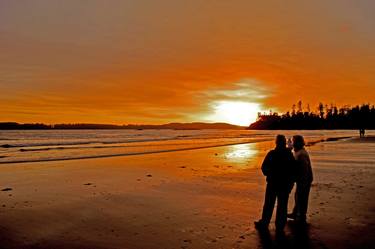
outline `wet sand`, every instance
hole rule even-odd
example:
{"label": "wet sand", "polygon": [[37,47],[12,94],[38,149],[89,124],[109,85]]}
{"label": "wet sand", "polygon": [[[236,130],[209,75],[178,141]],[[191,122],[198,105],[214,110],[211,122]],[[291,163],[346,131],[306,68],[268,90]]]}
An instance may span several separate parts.
{"label": "wet sand", "polygon": [[[228,146],[187,151],[121,157],[20,164],[5,164],[0,167],[0,202],[0,248],[78,248],[82,249],[117,248],[137,249],[170,248],[374,248],[375,210],[375,143],[373,138],[321,142],[307,148],[311,154],[315,179],[311,192],[308,225],[305,230],[289,222],[282,237],[276,236],[273,222],[268,233],[257,233],[252,222],[260,217],[265,186],[265,180],[259,168],[264,155],[273,145],[268,142]],[[289,207],[293,206],[293,192]]]}

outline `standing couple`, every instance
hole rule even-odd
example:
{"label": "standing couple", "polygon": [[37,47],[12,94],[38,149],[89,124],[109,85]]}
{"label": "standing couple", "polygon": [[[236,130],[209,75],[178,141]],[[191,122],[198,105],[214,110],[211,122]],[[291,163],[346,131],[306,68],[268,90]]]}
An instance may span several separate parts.
{"label": "standing couple", "polygon": [[[293,154],[290,148],[287,148],[287,143],[284,135],[277,135],[276,140],[276,147],[267,154],[262,165],[262,171],[266,178],[267,184],[263,209],[262,218],[254,223],[257,229],[267,229],[271,219],[275,203],[277,198],[276,222],[276,231],[283,231],[287,218],[293,219],[302,224],[306,224],[306,216],[308,204],[308,200],[311,184],[313,180],[312,170],[309,155],[304,148],[305,143],[303,137],[299,135],[293,136]],[[288,202],[289,195],[296,182],[295,205],[292,213],[287,214]]]}

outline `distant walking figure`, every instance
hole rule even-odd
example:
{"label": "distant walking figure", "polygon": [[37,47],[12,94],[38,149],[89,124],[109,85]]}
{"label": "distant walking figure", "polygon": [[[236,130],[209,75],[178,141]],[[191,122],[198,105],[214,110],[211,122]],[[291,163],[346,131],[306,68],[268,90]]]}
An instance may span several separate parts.
{"label": "distant walking figure", "polygon": [[359,129],[360,137],[362,137],[360,138],[365,137],[365,130],[366,129],[363,128]]}
{"label": "distant walking figure", "polygon": [[309,191],[310,193],[311,184],[313,180],[313,175],[312,170],[311,163],[308,152],[307,152],[304,147],[305,144],[303,136],[297,135],[293,137],[294,157],[296,161],[297,165],[296,185],[295,200],[295,205],[292,213],[288,214],[288,218],[290,218],[300,222],[303,224],[306,223],[306,215],[308,207]]}
{"label": "distant walking figure", "polygon": [[286,148],[286,138],[282,135],[277,135],[276,140],[276,148],[270,151],[265,158],[262,165],[262,171],[266,178],[267,183],[264,203],[262,217],[259,221],[254,222],[257,229],[267,229],[271,219],[275,203],[277,198],[276,222],[275,222],[277,231],[282,231],[287,221],[287,205],[290,192],[293,186],[295,170],[295,161],[292,152]]}

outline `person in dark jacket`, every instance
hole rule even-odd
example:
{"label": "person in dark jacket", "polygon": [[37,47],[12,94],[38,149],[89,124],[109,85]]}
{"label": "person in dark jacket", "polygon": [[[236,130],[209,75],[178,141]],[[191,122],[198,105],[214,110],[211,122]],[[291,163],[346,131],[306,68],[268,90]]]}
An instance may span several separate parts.
{"label": "person in dark jacket", "polygon": [[277,135],[276,140],[276,148],[270,151],[265,158],[262,165],[262,171],[266,178],[267,183],[263,208],[262,217],[259,221],[254,222],[257,229],[267,229],[271,219],[275,203],[277,199],[276,221],[275,222],[277,231],[281,231],[283,230],[287,220],[287,211],[288,199],[295,180],[295,160],[291,151],[286,146],[286,138],[282,135]]}
{"label": "person in dark jacket", "polygon": [[297,135],[293,137],[294,156],[297,164],[296,188],[295,197],[295,205],[292,213],[288,214],[288,218],[296,220],[302,223],[306,223],[306,215],[308,207],[308,203],[309,195],[310,190],[313,179],[313,175],[310,158],[308,153],[304,147],[305,144],[303,136]]}

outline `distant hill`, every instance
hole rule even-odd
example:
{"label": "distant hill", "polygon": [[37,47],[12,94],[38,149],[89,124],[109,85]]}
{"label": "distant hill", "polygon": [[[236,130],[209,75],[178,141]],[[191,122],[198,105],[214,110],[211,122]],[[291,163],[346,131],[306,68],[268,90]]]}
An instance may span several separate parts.
{"label": "distant hill", "polygon": [[138,130],[147,129],[163,129],[186,130],[190,130],[213,129],[245,129],[245,127],[224,123],[205,123],[201,122],[185,123],[171,123],[159,125],[136,125],[132,124],[124,125],[98,124],[87,124],[83,123],[71,124],[62,124],[48,125],[40,123],[36,123],[22,124],[14,122],[0,122],[0,130],[21,130],[25,129],[29,130],[46,129],[134,129]]}
{"label": "distant hill", "polygon": [[172,123],[161,125],[154,126],[158,129],[168,129],[185,130],[190,129],[188,130],[201,129],[244,129],[245,127],[224,123],[208,123],[198,122],[195,122],[191,123]]}

